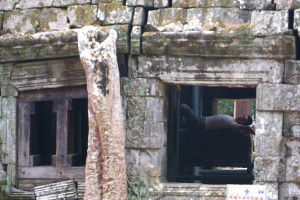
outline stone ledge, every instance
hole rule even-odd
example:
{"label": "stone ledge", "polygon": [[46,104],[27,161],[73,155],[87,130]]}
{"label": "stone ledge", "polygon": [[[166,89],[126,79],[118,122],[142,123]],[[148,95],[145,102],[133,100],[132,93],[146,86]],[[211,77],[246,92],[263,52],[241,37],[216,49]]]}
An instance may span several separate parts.
{"label": "stone ledge", "polygon": [[[7,62],[29,60],[37,60],[52,58],[58,58],[65,57],[78,56],[77,33],[78,30],[74,29],[73,30],[69,30],[37,33],[30,35],[12,35],[4,36],[0,37],[0,55],[2,55],[0,58],[0,62]],[[117,47],[118,53],[129,53],[129,44],[128,25],[115,25],[113,26],[105,26],[101,27],[103,32],[99,36],[99,41],[103,41],[108,36],[108,32],[110,28],[114,28],[118,32]]]}
{"label": "stone ledge", "polygon": [[278,59],[295,59],[296,57],[295,36],[274,36],[264,37],[242,36],[221,36],[217,35],[212,31],[201,32],[199,31],[190,31],[188,32],[147,32],[142,35],[142,48],[144,54],[153,55],[168,54],[166,55],[197,56],[222,57],[247,58]]}
{"label": "stone ledge", "polygon": [[161,183],[160,185],[156,187],[150,188],[150,194],[153,198],[151,199],[156,199],[160,197],[164,199],[166,198],[185,197],[185,199],[192,198],[209,199],[211,200],[222,199],[226,198],[226,185],[210,185],[195,183]]}

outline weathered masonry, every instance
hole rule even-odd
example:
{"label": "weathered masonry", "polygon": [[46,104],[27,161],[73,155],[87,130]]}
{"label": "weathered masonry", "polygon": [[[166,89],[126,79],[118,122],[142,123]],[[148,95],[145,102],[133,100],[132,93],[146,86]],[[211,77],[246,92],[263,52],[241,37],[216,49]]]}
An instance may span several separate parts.
{"label": "weathered masonry", "polygon": [[179,93],[183,94],[180,100],[184,102],[184,98],[195,98],[189,101],[202,110],[199,114],[214,115],[215,99],[256,99],[256,135],[254,139],[253,169],[254,183],[267,186],[269,200],[300,199],[300,39],[300,0],[121,0],[70,0],[66,1],[50,0],[0,0],[0,80],[1,86],[0,111],[0,165],[1,195],[33,197],[33,187],[39,185],[65,180],[73,179],[82,185],[87,145],[87,110],[85,73],[78,57],[77,36],[77,29],[87,25],[99,26],[103,30],[100,39],[106,38],[111,27],[118,32],[117,46],[124,108],[126,113],[126,158],[129,181],[133,183],[143,178],[150,199],[224,199],[226,194],[226,184],[196,183],[177,177],[182,165],[178,158],[182,152],[176,143],[178,137],[176,116]]}

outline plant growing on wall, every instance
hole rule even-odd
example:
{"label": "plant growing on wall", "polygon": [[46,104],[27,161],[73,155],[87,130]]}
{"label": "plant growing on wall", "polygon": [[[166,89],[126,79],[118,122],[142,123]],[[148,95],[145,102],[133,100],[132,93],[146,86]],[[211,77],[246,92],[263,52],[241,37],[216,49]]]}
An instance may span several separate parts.
{"label": "plant growing on wall", "polygon": [[132,182],[128,180],[128,200],[147,200],[149,196],[149,188],[146,183],[144,179],[145,178],[139,177],[136,181],[132,181]]}

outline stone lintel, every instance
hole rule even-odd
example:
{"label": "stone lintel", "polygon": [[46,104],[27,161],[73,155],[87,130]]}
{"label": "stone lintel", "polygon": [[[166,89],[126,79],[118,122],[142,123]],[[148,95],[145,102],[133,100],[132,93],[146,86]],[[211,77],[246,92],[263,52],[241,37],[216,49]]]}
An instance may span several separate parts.
{"label": "stone lintel", "polygon": [[73,57],[71,58],[67,58],[50,60],[46,60],[26,62],[21,62],[14,65],[10,74],[10,82],[16,89],[20,91],[42,89],[48,88],[65,87],[72,86],[85,85],[86,83],[85,73],[79,58],[77,57]]}
{"label": "stone lintel", "polygon": [[[38,33],[30,35],[24,35],[22,36],[18,35],[4,36],[0,37],[0,54],[2,55],[0,58],[0,63],[5,62],[44,59],[65,57],[78,56],[77,33],[78,30],[74,29],[73,30],[55,31]],[[119,53],[129,53],[129,46],[128,25],[117,25],[113,26],[106,26],[100,27],[101,31],[101,34],[98,39],[101,43],[108,35],[109,29],[113,28],[118,32],[117,49]]]}
{"label": "stone lintel", "polygon": [[143,43],[142,44],[143,53],[149,55],[160,55],[162,54],[178,56],[198,56],[240,58],[250,58],[273,59],[295,59],[296,57],[295,36],[274,36],[264,37],[242,36],[223,36],[217,35],[212,31],[201,32],[199,31],[191,31],[189,32],[145,32],[142,36]]}
{"label": "stone lintel", "polygon": [[282,82],[282,75],[284,68],[284,61],[280,60],[252,59],[241,59],[219,58],[194,57],[190,56],[183,56],[147,55],[145,56],[139,56],[138,61],[139,77],[151,78],[154,77],[160,78],[163,82],[177,84],[199,84],[203,85],[246,86],[255,87],[259,82],[280,83]]}
{"label": "stone lintel", "polygon": [[257,110],[272,111],[300,111],[300,85],[275,84],[259,84],[257,88]]}

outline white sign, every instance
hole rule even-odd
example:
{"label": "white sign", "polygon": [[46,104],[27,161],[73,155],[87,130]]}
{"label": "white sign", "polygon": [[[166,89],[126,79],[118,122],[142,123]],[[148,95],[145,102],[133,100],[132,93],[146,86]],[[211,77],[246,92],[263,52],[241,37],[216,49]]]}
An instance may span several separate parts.
{"label": "white sign", "polygon": [[266,200],[266,187],[261,185],[227,185],[227,199],[225,200]]}

